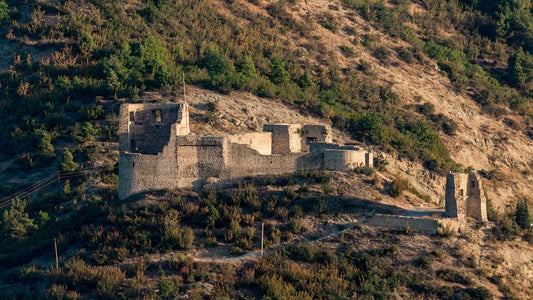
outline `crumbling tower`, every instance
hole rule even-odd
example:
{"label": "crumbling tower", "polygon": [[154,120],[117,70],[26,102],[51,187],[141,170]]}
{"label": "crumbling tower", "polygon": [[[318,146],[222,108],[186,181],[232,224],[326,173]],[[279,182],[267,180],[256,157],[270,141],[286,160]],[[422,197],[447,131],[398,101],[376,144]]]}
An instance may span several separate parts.
{"label": "crumbling tower", "polygon": [[456,218],[461,222],[465,221],[466,217],[471,217],[480,221],[487,221],[486,203],[486,199],[483,194],[482,183],[479,176],[475,174],[467,174],[451,173],[447,175],[445,198],[445,216],[452,218]]}

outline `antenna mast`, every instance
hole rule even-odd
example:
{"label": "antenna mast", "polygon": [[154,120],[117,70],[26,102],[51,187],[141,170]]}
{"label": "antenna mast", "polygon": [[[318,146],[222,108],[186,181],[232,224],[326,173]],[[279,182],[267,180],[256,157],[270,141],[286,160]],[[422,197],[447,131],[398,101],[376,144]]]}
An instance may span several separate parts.
{"label": "antenna mast", "polygon": [[184,72],[182,73],[183,85],[183,91],[184,101],[186,104],[186,90],[185,85]]}

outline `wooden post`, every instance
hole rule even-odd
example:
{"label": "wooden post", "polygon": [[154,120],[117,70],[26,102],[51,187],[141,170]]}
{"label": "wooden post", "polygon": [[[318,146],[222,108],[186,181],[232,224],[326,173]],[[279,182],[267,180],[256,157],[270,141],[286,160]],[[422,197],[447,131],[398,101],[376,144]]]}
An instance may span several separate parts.
{"label": "wooden post", "polygon": [[57,241],[55,237],[54,236],[54,241],[55,255],[56,265],[56,269],[58,269],[58,256],[57,245]]}
{"label": "wooden post", "polygon": [[263,256],[263,247],[264,231],[264,223],[262,223],[261,234],[261,256]]}

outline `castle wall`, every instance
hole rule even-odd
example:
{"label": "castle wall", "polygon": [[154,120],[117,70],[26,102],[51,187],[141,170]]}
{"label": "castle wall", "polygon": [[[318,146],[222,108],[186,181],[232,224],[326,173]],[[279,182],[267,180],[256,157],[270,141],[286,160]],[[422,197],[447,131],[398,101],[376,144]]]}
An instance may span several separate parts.
{"label": "castle wall", "polygon": [[[323,152],[324,156],[324,168],[328,170],[348,171],[354,168],[356,164],[358,153],[353,150],[326,150]],[[363,155],[363,162],[364,160],[364,152]]]}
{"label": "castle wall", "polygon": [[301,132],[301,124],[268,124],[263,126],[263,132],[272,132],[272,154],[280,154],[297,153],[302,151],[301,146],[302,144],[300,132]]}
{"label": "castle wall", "polygon": [[222,136],[218,137],[212,136],[185,136],[183,137],[178,137],[177,146],[177,187],[188,187],[192,186],[201,179],[205,179],[210,177],[223,178],[226,166],[225,149],[227,146],[227,138]]}
{"label": "castle wall", "polygon": [[465,192],[464,186],[462,186],[463,178],[462,174],[456,174],[458,173],[451,174],[451,173],[447,175],[446,185],[445,202],[445,216],[453,218],[457,218],[461,220],[465,218],[464,194]]}
{"label": "castle wall", "polygon": [[263,155],[268,155],[272,154],[272,132],[259,132],[257,133],[251,133],[232,135],[228,135],[228,142],[233,143],[246,145],[252,149],[256,150],[258,152]]}
{"label": "castle wall", "polygon": [[189,122],[188,105],[171,103],[161,104],[156,104],[149,103],[145,104],[122,104],[119,117],[119,151],[134,152],[148,154],[156,154],[162,151],[163,146],[167,144],[172,132],[173,135],[185,135],[189,133]]}
{"label": "castle wall", "polygon": [[303,125],[300,130],[301,142],[301,152],[310,152],[310,144],[316,142],[332,143],[332,138],[330,134],[331,130],[330,126],[310,124],[311,125]]}
{"label": "castle wall", "polygon": [[481,180],[479,176],[475,174],[469,174],[467,181],[468,186],[467,190],[466,207],[466,216],[475,218],[481,221],[487,221],[486,203],[486,199],[483,193]]}
{"label": "castle wall", "polygon": [[323,167],[321,154],[313,153],[299,153],[283,154],[261,155],[256,151],[240,144],[231,144],[228,153],[228,161],[226,178],[235,178],[259,175],[271,175],[290,173],[300,170],[310,170],[319,169]]}
{"label": "castle wall", "polygon": [[[277,175],[303,170],[323,169],[326,163],[329,169],[340,170],[348,170],[356,164],[368,163],[369,155],[363,151],[357,151],[352,147],[341,147],[331,144],[330,127],[321,125],[279,124],[265,125],[265,132],[220,136],[203,136],[189,135],[189,115],[187,103],[181,104],[169,103],[167,104],[125,104],[121,106],[119,125],[120,156],[119,165],[119,197],[124,198],[137,193],[154,189],[175,188],[196,186],[211,178],[225,180],[257,175]],[[322,143],[319,151],[305,152],[317,142]]]}
{"label": "castle wall", "polygon": [[377,227],[404,229],[409,228],[410,230],[414,230],[434,235],[438,233],[438,224],[435,219],[431,219],[410,217],[397,216],[377,214],[373,216],[368,218],[364,221],[364,224]]}
{"label": "castle wall", "polygon": [[467,217],[471,217],[481,221],[487,221],[486,204],[486,200],[483,194],[481,178],[477,175],[473,174],[460,174],[455,173],[447,175],[445,199],[445,214],[447,217],[456,218],[462,222]]}
{"label": "castle wall", "polygon": [[155,189],[175,188],[177,184],[177,175],[175,149],[175,144],[173,143],[164,147],[163,151],[155,155],[134,153],[121,152],[119,159],[119,198],[123,199],[129,196],[137,193]]}

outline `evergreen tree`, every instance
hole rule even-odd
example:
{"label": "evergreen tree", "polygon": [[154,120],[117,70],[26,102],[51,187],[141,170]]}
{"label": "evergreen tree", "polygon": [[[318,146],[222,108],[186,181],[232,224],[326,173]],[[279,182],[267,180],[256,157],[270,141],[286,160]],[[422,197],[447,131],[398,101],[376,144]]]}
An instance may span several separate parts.
{"label": "evergreen tree", "polygon": [[280,58],[274,56],[271,60],[270,65],[271,73],[270,71],[269,76],[272,82],[278,84],[288,83],[290,79],[289,77],[289,73],[286,68],[286,64],[285,61]]}
{"label": "evergreen tree", "polygon": [[216,224],[216,223],[220,217],[220,214],[218,210],[212,205],[209,208],[209,210],[206,217],[206,225],[207,227],[213,229]]}
{"label": "evergreen tree", "polygon": [[240,61],[238,65],[238,71],[244,75],[249,78],[253,78],[257,76],[257,73],[253,59],[249,56],[245,54],[243,54]]}
{"label": "evergreen tree", "polygon": [[530,226],[531,220],[528,206],[527,199],[525,199],[522,201],[518,200],[515,212],[515,220],[518,225],[518,226],[523,229],[527,229],[531,227]]}
{"label": "evergreen tree", "polygon": [[40,154],[47,158],[51,158],[55,157],[55,149],[52,144],[51,141],[51,135],[45,130],[39,130],[39,131],[35,133],[38,134],[39,138],[39,143],[38,147]]}
{"label": "evergreen tree", "polygon": [[77,169],[78,165],[73,160],[73,156],[71,152],[67,150],[63,152],[63,160],[60,162],[59,167],[61,171],[70,172],[74,171]]}
{"label": "evergreen tree", "polygon": [[6,235],[15,238],[20,239],[24,237],[28,231],[36,227],[33,219],[29,218],[29,214],[25,212],[26,205],[26,201],[22,200],[18,198],[13,199],[9,210],[5,210],[3,214],[2,221],[2,228]]}
{"label": "evergreen tree", "polygon": [[525,83],[527,79],[527,75],[526,71],[524,67],[525,58],[525,54],[521,46],[519,48],[516,53],[512,56],[510,60],[509,67],[511,75],[511,79],[513,83],[517,85],[519,84],[523,84]]}

